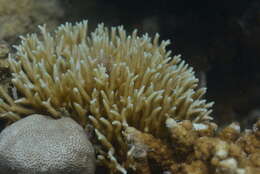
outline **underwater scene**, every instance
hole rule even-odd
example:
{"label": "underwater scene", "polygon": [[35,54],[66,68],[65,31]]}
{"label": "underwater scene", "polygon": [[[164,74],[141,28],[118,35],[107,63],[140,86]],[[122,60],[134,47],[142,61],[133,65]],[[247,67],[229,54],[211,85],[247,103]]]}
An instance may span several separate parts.
{"label": "underwater scene", "polygon": [[214,0],[210,1],[174,0],[148,1],[122,0],[0,0],[0,174],[260,174],[260,0]]}

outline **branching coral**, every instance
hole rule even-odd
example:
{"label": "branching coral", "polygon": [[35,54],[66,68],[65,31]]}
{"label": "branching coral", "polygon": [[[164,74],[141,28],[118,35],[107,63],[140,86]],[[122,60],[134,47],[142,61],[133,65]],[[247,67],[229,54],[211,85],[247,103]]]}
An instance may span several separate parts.
{"label": "branching coral", "polygon": [[0,108],[1,118],[13,121],[32,113],[44,113],[56,117],[69,116],[73,118],[84,127],[88,124],[93,125],[98,144],[96,148],[97,157],[100,163],[106,165],[113,172],[119,171],[126,174],[128,167],[135,165],[127,163],[127,143],[124,133],[130,126],[142,132],[151,134],[163,142],[168,136],[165,124],[166,118],[173,118],[178,120],[187,119],[197,122],[210,119],[210,107],[213,105],[200,98],[205,94],[205,88],[196,89],[198,81],[194,75],[193,69],[177,56],[171,57],[170,52],[165,50],[170,41],[163,41],[159,43],[159,34],[152,39],[146,34],[141,37],[137,36],[137,30],[128,36],[122,26],[109,29],[100,24],[95,31],[89,34],[87,30],[87,22],[83,21],[74,26],[69,23],[60,26],[52,35],[46,31],[46,26],[40,26],[41,34],[40,38],[35,34],[24,36],[20,45],[16,47],[16,57],[9,56],[9,65],[13,75],[12,82],[19,92],[20,97],[14,98],[8,95],[4,90],[0,88],[0,93],[2,97]]}

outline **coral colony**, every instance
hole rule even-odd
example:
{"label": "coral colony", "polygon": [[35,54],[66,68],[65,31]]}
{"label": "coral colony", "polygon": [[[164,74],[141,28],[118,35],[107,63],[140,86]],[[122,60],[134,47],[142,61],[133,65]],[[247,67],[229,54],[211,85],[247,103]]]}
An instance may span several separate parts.
{"label": "coral colony", "polygon": [[[60,26],[55,32],[53,36],[47,32],[44,26],[40,27],[42,36],[34,34],[23,37],[21,45],[17,46],[17,58],[10,57],[9,61],[13,76],[12,82],[22,95],[19,99],[13,99],[1,89],[1,94],[4,99],[1,103],[0,110],[6,119],[15,120],[33,113],[41,113],[47,110],[49,115],[57,118],[66,115],[73,117],[80,125],[92,124],[95,128],[95,132],[101,146],[97,149],[98,159],[121,171],[125,170],[118,160],[126,157],[126,149],[127,145],[123,138],[122,132],[126,127],[131,126],[141,131],[151,133],[157,137],[164,137],[166,129],[165,122],[167,118],[201,120],[209,118],[211,103],[207,104],[201,97],[205,93],[205,89],[196,90],[198,80],[194,76],[193,70],[181,60],[179,56],[172,57],[165,49],[169,41],[160,42],[157,34],[153,40],[147,35],[138,38],[136,30],[129,37],[122,27],[113,28],[109,29],[100,24],[94,32],[89,34],[87,30],[87,20],[73,26],[69,23]],[[119,151],[115,150],[120,147]]]}
{"label": "coral colony", "polygon": [[[210,117],[212,102],[208,103],[202,98],[205,93],[205,88],[197,89],[198,81],[195,77],[192,69],[178,56],[171,57],[171,53],[165,50],[170,41],[159,41],[158,33],[153,39],[146,34],[138,36],[136,30],[129,36],[122,27],[107,28],[101,23],[94,32],[88,33],[87,20],[74,25],[67,23],[61,26],[53,33],[48,33],[45,26],[40,27],[41,35],[31,34],[23,37],[20,45],[16,46],[16,56],[9,56],[8,60],[12,75],[12,82],[18,93],[17,97],[8,94],[4,89],[0,88],[1,101],[0,106],[1,119],[5,119],[10,123],[32,114],[42,114],[49,115],[54,118],[71,117],[84,128],[93,127],[94,131],[93,143],[95,148],[98,165],[107,167],[111,173],[126,173],[132,170],[138,173],[149,173],[151,169],[149,168],[148,159],[152,159],[155,164],[159,164],[163,171],[182,172],[197,168],[203,172],[210,172],[203,160],[215,157],[212,166],[229,167],[229,163],[235,166],[231,170],[242,172],[246,169],[237,169],[242,162],[229,155],[230,145],[222,138],[214,138],[217,125],[210,122]],[[208,152],[209,147],[216,150]],[[183,161],[182,165],[177,163]]]}

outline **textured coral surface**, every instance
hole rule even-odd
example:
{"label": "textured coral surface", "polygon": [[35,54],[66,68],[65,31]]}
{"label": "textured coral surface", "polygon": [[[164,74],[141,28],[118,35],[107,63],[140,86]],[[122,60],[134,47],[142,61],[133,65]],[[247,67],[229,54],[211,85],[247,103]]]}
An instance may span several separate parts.
{"label": "textured coral surface", "polygon": [[85,134],[83,128],[70,118],[63,118],[56,120],[47,116],[34,114],[16,122],[2,131],[0,135],[0,173],[3,174],[47,174],[70,174],[74,173],[81,174],[94,174],[95,168],[95,158],[94,149]]}

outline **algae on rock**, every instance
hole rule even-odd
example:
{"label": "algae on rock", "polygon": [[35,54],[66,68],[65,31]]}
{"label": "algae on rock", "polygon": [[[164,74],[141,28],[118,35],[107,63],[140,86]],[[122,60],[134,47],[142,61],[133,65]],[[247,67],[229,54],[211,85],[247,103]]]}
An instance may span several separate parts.
{"label": "algae on rock", "polygon": [[59,24],[58,20],[63,16],[64,12],[60,6],[57,0],[13,0],[0,0],[0,24],[1,22],[0,29],[0,39],[8,40],[9,41],[14,42],[19,35],[28,33],[29,32],[33,32],[37,29],[37,25],[47,23],[49,27],[49,29],[53,29]]}

